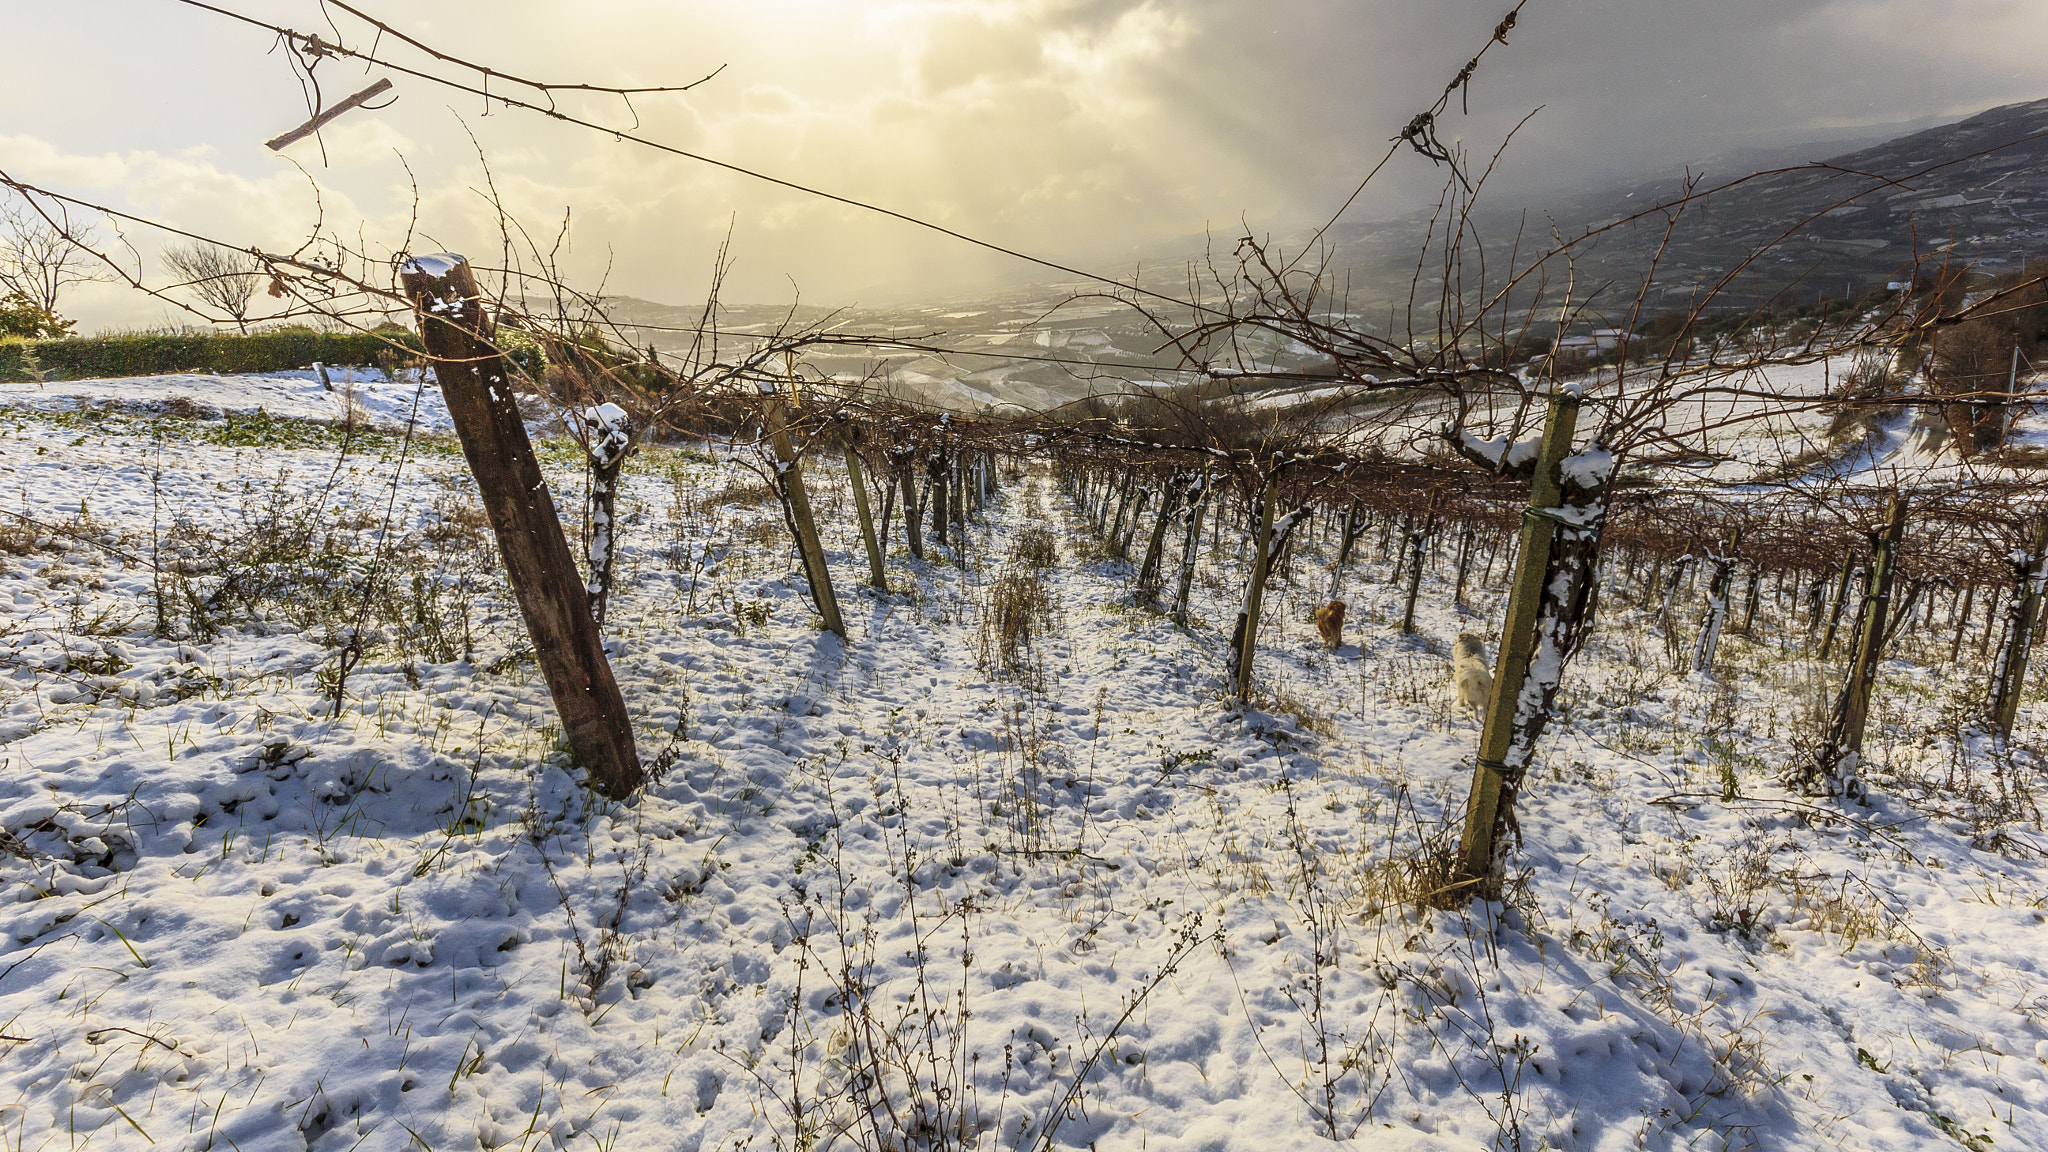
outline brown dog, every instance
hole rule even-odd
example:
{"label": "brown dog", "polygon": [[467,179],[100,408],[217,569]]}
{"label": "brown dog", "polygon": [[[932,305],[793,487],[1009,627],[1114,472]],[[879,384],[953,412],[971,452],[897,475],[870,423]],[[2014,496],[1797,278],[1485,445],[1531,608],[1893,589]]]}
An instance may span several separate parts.
{"label": "brown dog", "polygon": [[1334,600],[1315,610],[1314,619],[1326,649],[1334,651],[1341,645],[1341,636],[1346,614],[1346,601]]}

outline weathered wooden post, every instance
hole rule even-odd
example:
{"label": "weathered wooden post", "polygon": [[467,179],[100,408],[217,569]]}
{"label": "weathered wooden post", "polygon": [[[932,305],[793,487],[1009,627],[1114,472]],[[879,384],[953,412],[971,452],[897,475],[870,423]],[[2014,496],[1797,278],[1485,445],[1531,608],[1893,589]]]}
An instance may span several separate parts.
{"label": "weathered wooden post", "polygon": [[1816,658],[1825,661],[1832,646],[1845,606],[1850,583],[1856,570],[1855,559],[1856,544],[1853,539],[1845,546],[1843,559],[1831,606],[1827,626]]}
{"label": "weathered wooden post", "polygon": [[871,585],[878,590],[887,592],[886,575],[884,561],[858,451],[850,440],[845,449],[845,464],[853,494],[858,518],[871,571]]}
{"label": "weathered wooden post", "polygon": [[1121,537],[1124,515],[1129,506],[1135,478],[1128,472],[1123,477],[1115,504],[1114,520],[1106,526],[1100,526],[1106,544],[1113,546],[1114,542]]}
{"label": "weathered wooden post", "polygon": [[1180,505],[1186,478],[1177,467],[1163,484],[1160,506],[1137,575],[1137,587],[1141,596],[1149,600],[1156,600],[1162,564],[1166,532]]}
{"label": "weathered wooden post", "polygon": [[615,405],[604,402],[584,410],[575,417],[583,427],[583,447],[589,474],[586,512],[590,532],[586,547],[587,596],[594,621],[602,628],[614,582],[617,563],[617,499],[620,488],[620,478],[636,436],[626,413]]}
{"label": "weathered wooden post", "polygon": [[1411,566],[1400,632],[1405,635],[1414,633],[1414,616],[1425,565],[1425,549],[1437,526],[1435,509],[1439,493],[1432,492],[1428,511],[1422,521],[1411,528],[1409,543]]}
{"label": "weathered wooden post", "polygon": [[1575,390],[1554,391],[1533,472],[1529,504],[1523,516],[1518,557],[1498,651],[1493,693],[1487,706],[1456,865],[1462,879],[1487,896],[1497,895],[1505,834],[1519,786],[1543,729],[1562,674],[1562,664],[1575,641],[1576,620],[1596,558],[1611,458],[1573,478],[1573,501],[1568,502],[1563,465],[1571,453],[1581,399]]}
{"label": "weathered wooden post", "polygon": [[1694,647],[1691,671],[1710,678],[1719,640],[1730,614],[1730,600],[1742,529],[1738,524],[1731,531],[1726,553],[1713,558],[1713,573],[1709,583],[1707,610]]}
{"label": "weathered wooden post", "polygon": [[1961,605],[1955,621],[1955,630],[1948,658],[1952,666],[1958,661],[1961,646],[1970,621],[1976,587],[1976,580],[1967,581],[1961,601]]}
{"label": "weathered wooden post", "polygon": [[1239,614],[1233,642],[1235,647],[1232,668],[1236,697],[1241,701],[1247,701],[1256,646],[1256,635],[1262,608],[1264,588],[1270,562],[1275,505],[1279,496],[1277,467],[1267,480],[1260,506],[1254,553],[1243,606]]}
{"label": "weathered wooden post", "polygon": [[825,567],[825,546],[817,538],[817,519],[811,515],[811,493],[803,484],[803,461],[797,458],[797,446],[788,435],[788,421],[782,410],[782,396],[766,385],[762,385],[762,416],[768,420],[768,447],[774,451],[774,469],[789,532],[797,538],[797,556],[803,557],[803,577],[811,586],[811,601],[828,630],[846,641],[846,621],[840,618],[840,600],[831,590],[831,570]]}
{"label": "weathered wooden post", "polygon": [[885,460],[885,470],[881,478],[882,502],[879,518],[876,524],[877,538],[882,551],[886,556],[887,542],[894,512],[894,506],[898,493],[898,486]]}
{"label": "weathered wooden post", "polygon": [[1875,678],[1890,625],[1889,601],[1896,572],[1897,550],[1905,522],[1906,503],[1897,490],[1890,492],[1886,522],[1872,537],[1873,554],[1868,587],[1859,610],[1856,645],[1848,677],[1838,701],[1828,740],[1817,763],[1801,766],[1800,783],[1809,790],[1822,781],[1830,795],[1860,796],[1862,787],[1857,770]]}
{"label": "weathered wooden post", "polygon": [[847,639],[847,631],[840,613],[803,477],[801,464],[788,431],[782,396],[764,384],[763,406],[782,502],[803,563],[814,602],[826,627],[843,641]]}
{"label": "weathered wooden post", "polygon": [[1177,586],[1170,619],[1177,625],[1184,626],[1187,624],[1192,581],[1198,557],[1202,523],[1209,502],[1211,479],[1205,472],[1198,482],[1191,486],[1186,513],[1186,528],[1184,533]]}
{"label": "weathered wooden post", "polygon": [[936,543],[943,548],[949,546],[948,534],[951,518],[948,508],[948,497],[950,472],[946,455],[937,451],[926,465],[926,502],[929,508],[932,530]]}
{"label": "weathered wooden post", "polygon": [[[1763,567],[1760,562],[1751,566],[1747,585],[1746,604],[1740,634],[1746,638],[1753,637],[1753,627],[1759,606],[1760,588]],[[1783,580],[1781,571],[1779,579],[1779,595],[1775,598],[1780,601],[1780,610],[1782,614],[1782,592]]]}
{"label": "weathered wooden post", "polygon": [[1455,588],[1453,604],[1455,608],[1464,609],[1469,568],[1476,545],[1476,529],[1469,522],[1462,532],[1457,563]]}
{"label": "weathered wooden post", "polygon": [[1359,500],[1352,499],[1346,509],[1340,530],[1337,556],[1332,563],[1330,581],[1324,597],[1325,602],[1339,599],[1343,576],[1357,541],[1365,534],[1367,527]]}
{"label": "weathered wooden post", "polygon": [[907,546],[913,557],[921,561],[925,559],[922,530],[923,510],[919,503],[915,471],[906,460],[898,473],[902,492],[902,506]]}
{"label": "weathered wooden post", "polygon": [[401,266],[400,281],[417,314],[423,342],[478,487],[538,662],[561,721],[566,745],[602,791],[615,798],[627,797],[643,780],[630,718],[609,664],[571,551],[514,399],[504,358],[491,344],[494,325],[466,259],[460,255],[418,256]]}
{"label": "weathered wooden post", "polygon": [[1152,495],[1154,490],[1148,486],[1137,490],[1133,506],[1127,524],[1113,542],[1115,554],[1125,559],[1129,558],[1130,547],[1141,520],[1142,514]]}
{"label": "weathered wooden post", "polygon": [[1886,523],[1876,537],[1869,590],[1867,594],[1844,712],[1841,750],[1847,753],[1860,753],[1866,726],[1870,699],[1890,622],[1889,604],[1897,567],[1897,550],[1905,524],[1906,502],[1896,490],[1890,496]]}
{"label": "weathered wooden post", "polygon": [[1992,670],[1989,713],[1994,729],[1999,735],[2009,737],[2014,726],[2027,668],[2032,638],[2040,622],[2044,588],[2048,586],[2048,520],[2038,528],[2032,553],[2014,558],[2013,567],[2016,580],[2012,603],[2008,610],[2006,635]]}
{"label": "weathered wooden post", "polygon": [[951,475],[956,532],[956,542],[961,566],[965,566],[968,537],[969,511],[967,490],[964,478],[966,466],[964,457],[956,454],[953,460]]}

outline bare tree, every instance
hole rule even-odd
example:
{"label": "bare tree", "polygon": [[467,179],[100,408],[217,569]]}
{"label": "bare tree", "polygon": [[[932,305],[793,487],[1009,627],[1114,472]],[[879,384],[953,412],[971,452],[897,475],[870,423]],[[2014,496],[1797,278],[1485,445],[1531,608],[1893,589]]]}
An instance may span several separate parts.
{"label": "bare tree", "polygon": [[250,305],[265,278],[261,264],[250,254],[217,245],[195,242],[166,248],[161,256],[167,269],[186,280],[179,286],[189,291],[205,305],[216,308],[232,317],[240,330],[246,332]]}
{"label": "bare tree", "polygon": [[97,261],[87,249],[92,244],[92,228],[62,220],[53,223],[23,201],[11,201],[0,209],[0,294],[21,296],[54,318],[60,294],[71,285],[102,280]]}

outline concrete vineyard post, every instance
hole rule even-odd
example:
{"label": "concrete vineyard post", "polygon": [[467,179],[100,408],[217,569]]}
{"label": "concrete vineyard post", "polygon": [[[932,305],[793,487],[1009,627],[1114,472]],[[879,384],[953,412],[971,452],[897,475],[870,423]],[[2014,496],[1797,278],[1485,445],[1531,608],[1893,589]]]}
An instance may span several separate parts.
{"label": "concrete vineyard post", "polygon": [[561,720],[566,745],[600,790],[617,799],[629,795],[643,780],[630,718],[606,657],[583,583],[516,403],[503,357],[490,343],[492,325],[473,275],[464,257],[450,255],[409,260],[401,269],[401,285],[416,311],[423,341],[480,494],[541,671]]}

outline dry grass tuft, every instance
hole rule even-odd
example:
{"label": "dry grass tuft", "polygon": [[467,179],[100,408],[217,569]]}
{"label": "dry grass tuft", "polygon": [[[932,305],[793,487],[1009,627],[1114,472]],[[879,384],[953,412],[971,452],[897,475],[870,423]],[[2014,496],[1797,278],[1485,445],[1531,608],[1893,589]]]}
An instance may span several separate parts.
{"label": "dry grass tuft", "polygon": [[980,632],[980,659],[984,671],[993,674],[999,669],[1025,676],[1027,682],[1037,681],[1032,656],[1038,655],[1043,642],[1057,630],[1057,605],[1052,592],[1041,575],[1008,569],[990,586],[983,605]]}
{"label": "dry grass tuft", "polygon": [[1283,687],[1275,685],[1267,687],[1260,702],[1268,711],[1293,718],[1300,729],[1330,739],[1335,739],[1338,734],[1334,717]]}
{"label": "dry grass tuft", "polygon": [[776,498],[772,489],[760,479],[751,476],[733,478],[724,487],[701,492],[693,492],[694,499],[691,511],[701,517],[709,517],[726,506],[757,507],[773,502]]}
{"label": "dry grass tuft", "polygon": [[1057,539],[1050,530],[1040,527],[1027,527],[1017,534],[1010,553],[1011,562],[1018,567],[1039,570],[1053,569],[1058,565],[1059,549]]}
{"label": "dry grass tuft", "polygon": [[8,519],[0,519],[0,553],[21,556],[29,555],[37,551],[38,530],[30,523]]}
{"label": "dry grass tuft", "polygon": [[1473,884],[1459,881],[1454,841],[1439,837],[1404,853],[1376,860],[1365,869],[1361,879],[1361,893],[1368,907],[1367,915],[1376,915],[1401,909],[1425,910],[1456,910],[1468,905],[1475,894]]}
{"label": "dry grass tuft", "polygon": [[469,544],[480,544],[490,540],[490,528],[484,511],[476,502],[444,498],[438,501],[425,519],[421,534],[436,544],[462,543]]}

